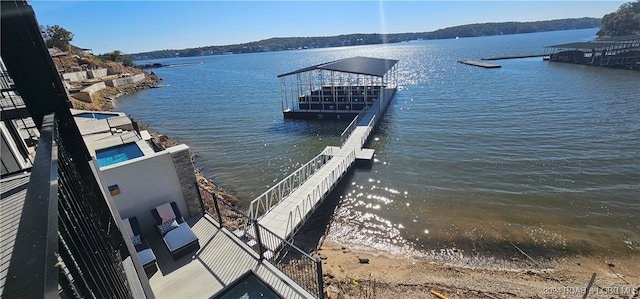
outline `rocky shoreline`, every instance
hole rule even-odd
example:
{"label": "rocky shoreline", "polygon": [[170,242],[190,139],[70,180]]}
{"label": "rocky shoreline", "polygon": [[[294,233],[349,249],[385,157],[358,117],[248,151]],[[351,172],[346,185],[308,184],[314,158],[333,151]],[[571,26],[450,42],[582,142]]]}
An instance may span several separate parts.
{"label": "rocky shoreline", "polygon": [[[94,111],[112,111],[115,107],[116,100],[123,96],[151,88],[159,88],[159,83],[162,79],[152,72],[148,73],[145,72],[146,79],[139,82],[118,87],[109,87],[99,91],[92,95],[92,103],[88,103],[77,100],[72,97],[70,99],[74,109]],[[224,200],[233,206],[238,206],[238,200],[236,196],[230,192],[216,185],[212,180],[205,177],[197,167],[196,158],[197,154],[191,152],[192,163],[194,166],[194,172],[198,185],[207,192],[201,192],[204,205],[206,210],[211,213],[215,213],[213,200],[212,196],[216,196],[217,200]],[[180,143],[171,137],[150,131],[151,136],[155,144],[159,145],[163,149],[180,144]],[[230,220],[234,218],[232,213],[223,213],[223,216]]]}
{"label": "rocky shoreline", "polygon": [[[581,298],[587,291],[587,286],[592,275],[596,275],[595,282],[588,292],[588,298],[640,298],[640,257],[636,255],[611,257],[597,256],[568,256],[546,261],[543,268],[535,264],[529,267],[497,268],[466,266],[462,263],[455,263],[414,256],[402,256],[380,251],[356,249],[334,240],[323,240],[312,254],[322,261],[325,298],[438,298],[432,291],[442,295],[446,298]],[[215,215],[213,197],[224,200],[237,207],[239,199],[230,192],[218,186],[211,180],[202,175],[197,166],[197,154],[191,152],[192,161],[197,182],[201,189],[201,195],[206,210]],[[156,77],[153,81],[118,89],[114,92],[101,94],[101,101],[111,104],[107,110],[113,109],[113,103],[122,96],[145,89],[155,87],[160,79]],[[157,144],[166,148],[180,143],[167,136],[152,132],[152,137]],[[237,214],[228,209],[221,209],[222,217],[228,227],[238,220]]]}
{"label": "rocky shoreline", "polygon": [[640,298],[640,264],[637,256],[608,257],[579,255],[566,257],[552,261],[544,268],[534,266],[526,268],[486,268],[465,266],[455,263],[438,261],[417,257],[392,255],[388,253],[366,250],[356,250],[334,242],[324,242],[320,249],[314,255],[322,260],[326,298],[439,298],[431,290],[449,298],[581,298],[586,292],[591,277],[595,275],[594,283],[588,292],[588,298]]}

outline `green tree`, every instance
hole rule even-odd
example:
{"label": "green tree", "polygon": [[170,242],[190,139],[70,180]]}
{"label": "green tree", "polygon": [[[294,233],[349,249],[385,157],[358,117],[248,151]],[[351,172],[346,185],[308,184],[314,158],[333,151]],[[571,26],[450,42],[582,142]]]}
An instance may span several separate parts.
{"label": "green tree", "polygon": [[70,48],[70,43],[73,39],[74,36],[73,33],[57,25],[49,26],[48,24],[46,27],[42,27],[42,35],[44,40],[47,47],[56,47],[63,51],[68,51]]}
{"label": "green tree", "polygon": [[605,15],[602,19],[600,29],[597,33],[597,37],[610,36],[618,36],[640,34],[640,0],[636,0],[635,2],[629,2],[621,5],[616,12],[613,12]]}
{"label": "green tree", "polygon": [[114,50],[112,51],[101,55],[101,57],[107,60],[120,63],[125,66],[134,66],[133,59],[128,55],[123,55],[123,53],[119,50]]}
{"label": "green tree", "polygon": [[122,52],[118,50],[112,50],[114,51],[101,55],[106,59],[115,62],[120,62],[121,58]]}
{"label": "green tree", "polygon": [[122,65],[127,66],[134,66],[133,60],[130,56],[126,55],[124,57],[123,55],[121,61]]}

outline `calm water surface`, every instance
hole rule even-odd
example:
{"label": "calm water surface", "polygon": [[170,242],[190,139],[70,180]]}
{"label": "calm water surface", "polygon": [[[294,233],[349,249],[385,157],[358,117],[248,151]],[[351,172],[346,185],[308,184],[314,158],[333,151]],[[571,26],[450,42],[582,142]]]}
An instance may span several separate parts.
{"label": "calm water surface", "polygon": [[640,247],[640,72],[543,62],[541,57],[498,61],[502,69],[486,69],[459,64],[456,60],[504,55],[542,53],[545,46],[593,39],[596,29],[555,32],[447,40],[410,42],[398,44],[159,60],[154,62],[173,63],[203,61],[201,65],[153,70],[170,86],[141,92],[120,99],[116,108],[151,126],[155,130],[188,144],[197,155],[197,166],[218,184],[236,193],[245,204],[316,155],[326,146],[339,144],[339,135],[348,123],[283,120],[281,110],[278,74],[315,64],[355,56],[399,59],[400,87],[383,121],[368,145],[376,150],[376,160],[370,169],[356,169],[333,195],[334,204],[324,209],[332,218],[328,238],[356,247],[373,248],[406,254],[427,254],[454,247],[472,255],[514,244],[530,252],[534,250],[573,253],[639,254]]}

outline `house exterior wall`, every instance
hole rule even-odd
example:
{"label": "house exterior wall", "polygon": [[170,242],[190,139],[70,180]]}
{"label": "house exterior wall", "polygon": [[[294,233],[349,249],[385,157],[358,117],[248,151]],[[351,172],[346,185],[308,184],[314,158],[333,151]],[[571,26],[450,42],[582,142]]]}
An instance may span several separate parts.
{"label": "house exterior wall", "polygon": [[178,176],[175,170],[171,153],[165,151],[149,156],[145,156],[112,166],[103,167],[101,171],[104,182],[107,188],[117,185],[118,194],[111,194],[122,218],[137,217],[145,234],[155,233],[154,222],[149,210],[168,202],[175,201],[184,217],[188,217],[189,213]]}

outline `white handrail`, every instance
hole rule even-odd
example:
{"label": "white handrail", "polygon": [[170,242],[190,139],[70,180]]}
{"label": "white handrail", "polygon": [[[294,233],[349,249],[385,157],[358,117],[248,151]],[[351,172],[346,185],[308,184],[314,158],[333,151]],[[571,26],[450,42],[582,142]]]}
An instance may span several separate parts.
{"label": "white handrail", "polygon": [[362,118],[365,114],[368,109],[368,107],[364,107],[360,112],[352,121],[349,125],[341,134],[341,140],[340,147],[342,147],[351,134],[355,129],[357,125]]}
{"label": "white handrail", "polygon": [[272,207],[284,199],[327,163],[333,156],[333,147],[326,147],[321,153],[299,168],[294,172],[253,200],[250,204],[248,214],[252,219],[256,219],[266,212]]}
{"label": "white handrail", "polygon": [[296,203],[294,207],[289,213],[289,218],[286,225],[285,236],[287,237],[291,236],[307,216],[311,214],[311,213],[330,191],[334,188],[337,183],[353,164],[356,158],[356,153],[353,149],[349,154],[341,159],[331,171],[329,175],[327,176],[313,188],[312,192],[308,193],[305,197]]}
{"label": "white handrail", "polygon": [[362,136],[361,139],[360,146],[363,146],[368,138],[375,124],[376,116],[374,115],[368,124],[367,128],[365,132]]}

